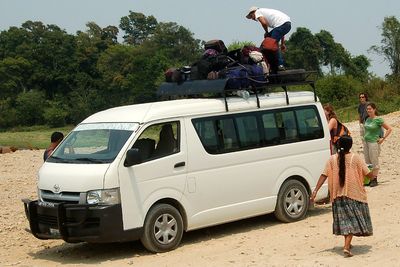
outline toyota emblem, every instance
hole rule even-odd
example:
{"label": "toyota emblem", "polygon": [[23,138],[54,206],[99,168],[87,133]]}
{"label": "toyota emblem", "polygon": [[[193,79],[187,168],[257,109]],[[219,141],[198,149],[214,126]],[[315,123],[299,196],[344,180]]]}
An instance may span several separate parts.
{"label": "toyota emblem", "polygon": [[56,193],[60,192],[60,186],[57,184],[56,184],[52,187],[54,188],[54,192]]}

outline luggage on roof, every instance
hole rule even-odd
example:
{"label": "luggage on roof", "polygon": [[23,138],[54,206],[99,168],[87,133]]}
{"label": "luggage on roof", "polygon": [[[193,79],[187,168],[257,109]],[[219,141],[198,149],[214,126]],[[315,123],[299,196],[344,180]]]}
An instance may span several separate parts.
{"label": "luggage on roof", "polygon": [[209,40],[211,41],[207,41],[204,45],[204,49],[206,50],[209,49],[213,49],[217,51],[219,53],[227,54],[228,51],[223,41],[221,40]]}

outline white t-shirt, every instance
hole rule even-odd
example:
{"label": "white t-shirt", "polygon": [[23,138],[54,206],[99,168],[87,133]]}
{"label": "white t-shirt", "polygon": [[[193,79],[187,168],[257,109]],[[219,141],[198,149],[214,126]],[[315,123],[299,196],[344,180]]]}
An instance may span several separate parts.
{"label": "white t-shirt", "polygon": [[262,16],[265,18],[268,23],[269,28],[275,28],[280,26],[287,22],[290,22],[290,17],[284,13],[280,11],[273,9],[264,8],[260,8],[255,11],[255,18],[257,19]]}

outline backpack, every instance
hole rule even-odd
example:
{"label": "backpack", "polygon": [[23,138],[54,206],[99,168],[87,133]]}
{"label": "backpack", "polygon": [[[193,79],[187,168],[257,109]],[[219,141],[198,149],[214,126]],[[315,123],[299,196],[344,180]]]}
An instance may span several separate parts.
{"label": "backpack", "polygon": [[217,51],[218,53],[227,54],[228,51],[223,41],[221,40],[209,40],[211,41],[207,41],[204,45],[204,49],[206,50],[209,49],[213,49]]}
{"label": "backpack", "polygon": [[333,144],[336,144],[339,138],[346,135],[349,136],[351,135],[351,133],[347,127],[343,124],[341,122],[337,121],[337,127],[334,135],[332,140]]}
{"label": "backpack", "polygon": [[227,69],[225,73],[223,72],[220,73],[221,77],[229,78],[226,84],[226,89],[245,89],[251,87],[256,87],[263,86],[266,82],[262,67],[258,65],[246,65],[244,66],[240,66]]}
{"label": "backpack", "polygon": [[218,55],[205,57],[192,64],[192,79],[195,80],[200,79],[198,80],[207,79],[209,73],[215,71],[213,72],[217,72],[223,69],[224,69],[234,63],[228,56],[221,54]]}

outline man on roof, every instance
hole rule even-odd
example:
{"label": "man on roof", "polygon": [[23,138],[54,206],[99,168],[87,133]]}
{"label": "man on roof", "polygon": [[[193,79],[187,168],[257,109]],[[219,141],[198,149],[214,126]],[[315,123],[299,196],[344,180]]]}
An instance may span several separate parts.
{"label": "man on roof", "polygon": [[[245,18],[251,19],[255,21],[259,21],[265,31],[264,38],[269,37],[276,39],[277,43],[281,42],[280,45],[280,51],[278,51],[278,70],[284,70],[284,63],[281,51],[284,52],[286,49],[284,37],[291,29],[291,22],[290,17],[286,14],[280,11],[274,9],[264,8],[260,8],[253,6],[249,10]],[[273,29],[270,32],[269,29]]]}

